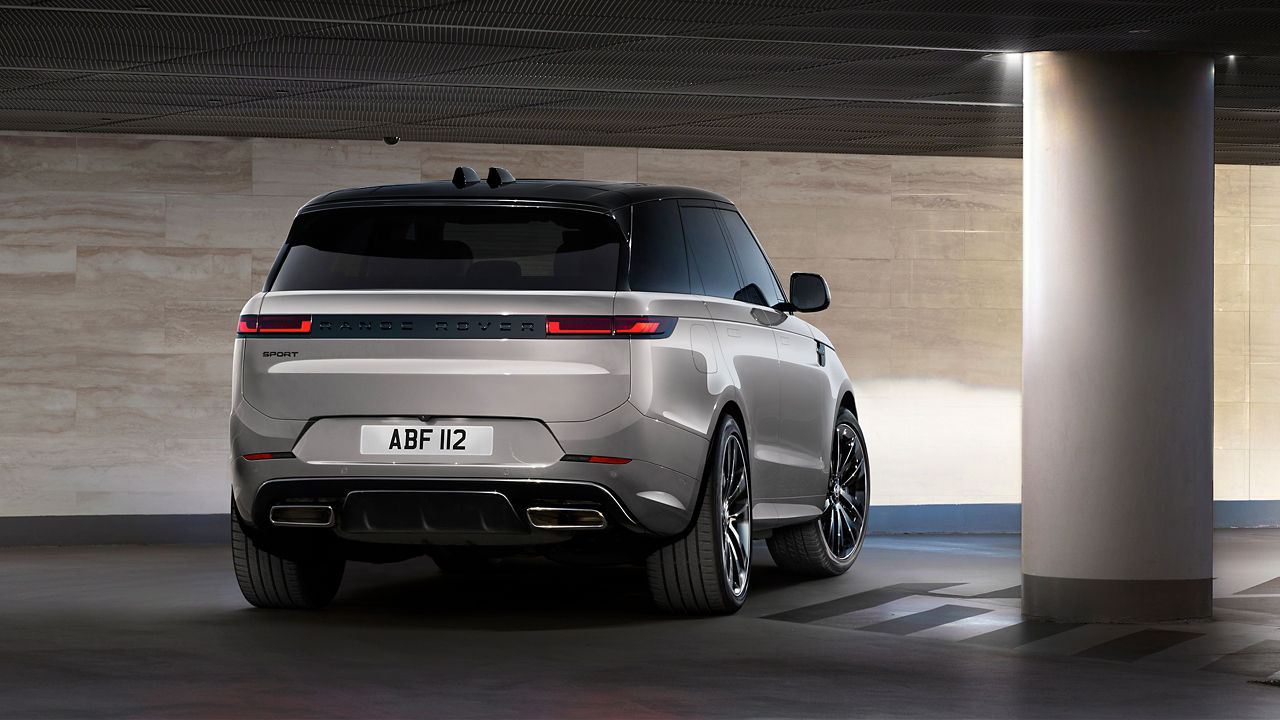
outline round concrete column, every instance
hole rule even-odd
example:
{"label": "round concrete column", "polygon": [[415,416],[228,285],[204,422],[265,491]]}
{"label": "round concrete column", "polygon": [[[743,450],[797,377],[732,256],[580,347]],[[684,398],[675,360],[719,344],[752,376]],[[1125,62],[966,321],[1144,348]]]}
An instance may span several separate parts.
{"label": "round concrete column", "polygon": [[1211,613],[1212,540],[1213,64],[1209,57],[1163,54],[1044,52],[1024,56],[1023,537],[1023,615],[1037,619],[1096,622],[1150,621],[1209,617]]}

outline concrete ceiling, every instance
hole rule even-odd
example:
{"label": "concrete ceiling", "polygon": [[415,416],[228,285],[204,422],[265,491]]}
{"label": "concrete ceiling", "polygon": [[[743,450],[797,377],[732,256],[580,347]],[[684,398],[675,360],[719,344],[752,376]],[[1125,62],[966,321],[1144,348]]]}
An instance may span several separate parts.
{"label": "concrete ceiling", "polygon": [[342,138],[400,137],[407,140],[755,149],[863,153],[1019,156],[1021,143],[1020,70],[1000,53],[1060,49],[1173,51],[1213,54],[1217,61],[1217,161],[1280,164],[1280,2],[1154,2],[1119,0],[890,0],[851,2],[788,0],[782,2],[634,0],[552,2],[475,0],[413,4],[396,0],[313,2],[285,0],[42,0],[24,4],[0,4],[0,129],[16,130]]}

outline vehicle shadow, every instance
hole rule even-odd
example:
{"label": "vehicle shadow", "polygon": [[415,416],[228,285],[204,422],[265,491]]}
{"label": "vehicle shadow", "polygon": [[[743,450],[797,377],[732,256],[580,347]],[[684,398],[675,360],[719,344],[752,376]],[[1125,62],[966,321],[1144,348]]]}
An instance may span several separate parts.
{"label": "vehicle shadow", "polygon": [[[321,611],[290,613],[292,621],[359,626],[403,626],[504,631],[524,631],[621,626],[660,621],[678,621],[686,619],[664,613],[654,606],[648,594],[644,567],[633,565],[595,567],[564,565],[538,558],[512,558],[483,569],[462,573],[443,573],[427,557],[388,565],[349,564],[342,590],[332,604]],[[753,587],[762,590],[795,581],[766,561],[753,567]]]}
{"label": "vehicle shadow", "polygon": [[443,573],[427,557],[388,565],[349,564],[343,588],[331,606],[314,615],[324,615],[324,623],[341,623],[517,631],[617,626],[650,621],[660,617],[649,601],[643,568],[634,566],[574,567],[534,558],[510,558],[490,567],[463,573]]}

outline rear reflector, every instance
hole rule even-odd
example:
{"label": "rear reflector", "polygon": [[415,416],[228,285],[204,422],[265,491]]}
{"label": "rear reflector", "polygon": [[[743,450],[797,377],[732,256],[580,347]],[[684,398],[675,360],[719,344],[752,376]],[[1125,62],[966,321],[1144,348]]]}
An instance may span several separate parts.
{"label": "rear reflector", "polygon": [[238,334],[243,335],[280,334],[308,334],[311,330],[311,316],[307,315],[245,315],[239,317]]}
{"label": "rear reflector", "polygon": [[567,454],[562,457],[562,461],[575,462],[584,462],[610,464],[625,464],[632,461],[627,458],[604,456],[576,455]]}
{"label": "rear reflector", "polygon": [[282,458],[293,458],[294,456],[292,452],[267,452],[263,453],[254,453],[242,455],[242,459],[249,460],[277,459]]}
{"label": "rear reflector", "polygon": [[601,456],[590,456],[588,462],[594,463],[615,464],[626,464],[632,461],[628,458],[624,458]]}
{"label": "rear reflector", "polygon": [[671,317],[621,316],[617,317],[599,316],[582,316],[578,317],[547,317],[546,332],[548,336],[616,336],[657,338],[670,335],[677,320]]}

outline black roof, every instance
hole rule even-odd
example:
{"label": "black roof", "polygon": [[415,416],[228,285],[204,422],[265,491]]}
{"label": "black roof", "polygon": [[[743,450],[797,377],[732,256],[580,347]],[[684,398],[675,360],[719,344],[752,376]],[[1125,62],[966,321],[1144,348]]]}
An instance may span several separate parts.
{"label": "black roof", "polygon": [[410,202],[417,200],[470,202],[501,201],[508,200],[574,204],[594,207],[607,211],[644,201],[669,198],[698,199],[728,203],[728,199],[716,193],[691,187],[596,181],[541,179],[519,179],[495,188],[482,181],[461,188],[448,181],[441,181],[357,188],[334,191],[313,199],[302,207],[303,212],[328,206]]}

